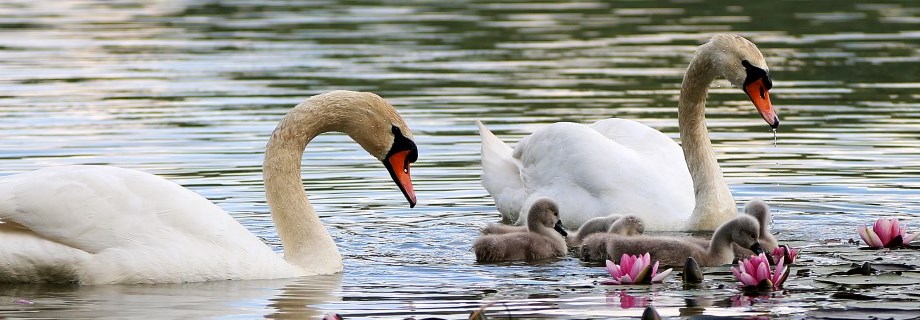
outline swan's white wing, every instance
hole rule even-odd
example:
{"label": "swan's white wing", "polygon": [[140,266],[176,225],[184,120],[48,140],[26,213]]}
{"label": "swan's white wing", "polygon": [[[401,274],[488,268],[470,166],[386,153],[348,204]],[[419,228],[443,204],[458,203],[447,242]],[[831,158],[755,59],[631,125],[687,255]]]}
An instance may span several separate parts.
{"label": "swan's white wing", "polygon": [[551,197],[559,204],[561,218],[567,227],[576,228],[589,219],[614,213],[638,215],[647,221],[650,229],[666,229],[680,227],[663,225],[685,220],[692,212],[694,203],[692,184],[680,147],[666,136],[655,130],[636,122],[622,119],[609,119],[590,126],[572,123],[555,123],[521,140],[515,148],[513,156],[521,161],[521,176],[529,199],[521,206],[526,209],[528,201],[543,196]]}
{"label": "swan's white wing", "polygon": [[481,155],[482,171],[481,182],[484,188],[492,195],[498,210],[506,220],[513,222],[517,220],[522,205],[527,196],[522,183],[520,173],[520,162],[512,157],[512,148],[500,140],[479,121],[477,121],[481,138]]}
{"label": "swan's white wing", "polygon": [[196,193],[160,177],[139,171],[103,166],[64,166],[46,168],[5,178],[3,193],[6,198],[0,206],[0,218],[8,219],[48,238],[93,253],[112,247],[153,243],[162,243],[164,235],[186,235],[207,241],[235,242],[225,236],[249,233],[221,209]]}
{"label": "swan's white wing", "polygon": [[[123,278],[132,276],[159,277],[155,282],[200,281],[219,274],[239,275],[248,271],[246,260],[272,259],[281,260],[266,246],[217,206],[199,195],[165,179],[138,171],[102,166],[61,166],[0,178],[0,220],[21,226],[31,232],[32,240],[24,240],[23,234],[16,234],[23,245],[44,246],[45,250],[36,250],[27,254],[33,258],[65,253],[86,258],[84,266],[76,266],[83,272],[81,281],[100,282],[123,282]],[[7,242],[0,245],[0,253],[12,250]],[[6,238],[13,233],[1,230]]]}

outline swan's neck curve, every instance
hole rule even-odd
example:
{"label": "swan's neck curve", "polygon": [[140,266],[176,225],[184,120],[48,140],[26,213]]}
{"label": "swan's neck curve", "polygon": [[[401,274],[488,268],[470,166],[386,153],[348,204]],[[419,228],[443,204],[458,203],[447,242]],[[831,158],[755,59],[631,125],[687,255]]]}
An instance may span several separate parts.
{"label": "swan's neck curve", "polygon": [[707,51],[700,51],[692,60],[683,80],[678,105],[678,120],[682,147],[687,165],[693,181],[695,196],[695,207],[688,222],[689,230],[714,230],[723,222],[736,215],[735,203],[715,156],[708,133],[705,116],[705,105],[709,86],[717,76],[715,62]]}
{"label": "swan's neck curve", "polygon": [[307,144],[320,133],[331,131],[341,131],[343,119],[320,105],[309,105],[309,100],[290,111],[281,121],[274,131],[266,147],[265,159],[263,165],[263,174],[267,202],[284,250],[284,260],[310,273],[325,274],[342,271],[342,258],[332,238],[325,228],[308,199],[301,178],[301,160]]}

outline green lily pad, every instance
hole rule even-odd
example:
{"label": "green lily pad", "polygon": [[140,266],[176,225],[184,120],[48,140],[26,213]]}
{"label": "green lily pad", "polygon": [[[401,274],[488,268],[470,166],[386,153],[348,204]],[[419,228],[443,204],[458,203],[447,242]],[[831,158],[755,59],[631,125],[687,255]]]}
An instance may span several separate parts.
{"label": "green lily pad", "polygon": [[820,279],[815,279],[816,282],[827,283],[848,286],[873,287],[878,286],[911,285],[915,285],[920,283],[920,279],[913,277],[907,277],[892,273],[885,273],[875,276],[854,275],[850,276],[831,276],[827,278]]}

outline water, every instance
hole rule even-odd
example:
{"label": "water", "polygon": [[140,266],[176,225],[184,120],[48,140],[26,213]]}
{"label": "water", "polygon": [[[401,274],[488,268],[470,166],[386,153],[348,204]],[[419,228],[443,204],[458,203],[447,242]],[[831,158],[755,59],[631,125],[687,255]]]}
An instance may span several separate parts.
{"label": "water", "polygon": [[[413,128],[421,154],[413,170],[419,205],[411,211],[383,168],[343,135],[321,135],[308,148],[303,174],[310,197],[346,259],[343,275],[298,279],[145,286],[54,287],[0,286],[0,317],[45,317],[126,318],[139,316],[245,318],[259,317],[302,318],[335,311],[349,318],[462,317],[494,300],[488,314],[524,317],[637,317],[649,302],[664,315],[814,317],[871,316],[904,318],[918,314],[917,271],[905,271],[892,285],[883,277],[871,278],[881,286],[839,284],[832,274],[862,261],[899,263],[917,268],[917,251],[863,251],[844,243],[857,236],[853,227],[889,215],[920,227],[920,106],[916,74],[920,74],[920,4],[892,1],[777,1],[739,4],[734,1],[684,2],[634,1],[612,5],[605,2],[370,2],[191,1],[6,1],[0,7],[0,174],[11,174],[56,164],[108,164],[143,170],[167,177],[208,197],[259,236],[279,246],[263,197],[260,169],[262,149],[279,116],[307,96],[335,89],[370,90],[390,99]],[[781,240],[806,249],[785,290],[772,297],[744,297],[732,282],[726,268],[709,268],[704,288],[683,289],[676,280],[649,288],[598,286],[604,269],[569,258],[546,264],[477,265],[469,249],[479,227],[499,220],[491,199],[479,184],[479,141],[474,120],[482,120],[505,141],[513,142],[550,122],[561,121],[587,122],[614,116],[639,120],[677,138],[676,101],[681,75],[694,48],[711,32],[740,32],[754,41],[765,54],[776,84],[771,94],[782,122],[774,145],[770,131],[741,92],[722,81],[711,90],[707,116],[714,147],[736,200],[742,203],[756,196],[768,200],[775,210],[773,229]],[[857,294],[877,299],[865,302]]]}

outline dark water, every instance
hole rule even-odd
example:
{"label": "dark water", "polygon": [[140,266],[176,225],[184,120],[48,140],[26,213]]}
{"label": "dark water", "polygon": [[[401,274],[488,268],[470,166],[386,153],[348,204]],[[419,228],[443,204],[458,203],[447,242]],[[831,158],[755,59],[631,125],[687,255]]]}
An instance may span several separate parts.
{"label": "dark water", "polygon": [[[278,1],[7,1],[0,4],[0,174],[11,174],[56,164],[109,164],[161,174],[210,198],[258,235],[278,246],[264,200],[260,169],[262,149],[279,116],[307,96],[335,89],[374,91],[393,102],[413,128],[421,155],[413,171],[420,205],[410,210],[382,167],[341,134],[315,139],[305,158],[304,176],[309,195],[346,259],[343,275],[299,279],[146,286],[50,287],[0,286],[0,318],[256,317],[303,318],[336,311],[349,318],[464,317],[492,300],[489,316],[584,318],[635,317],[650,303],[666,316],[879,317],[910,318],[920,314],[920,254],[915,250],[881,251],[859,250],[845,240],[858,237],[854,227],[881,217],[898,217],[920,232],[920,80],[920,4],[907,1],[730,1],[530,2],[392,1],[388,2]],[[476,265],[469,247],[480,226],[499,220],[491,199],[479,184],[479,140],[473,120],[484,120],[504,141],[513,142],[550,122],[561,121],[588,122],[612,116],[640,120],[676,138],[676,103],[680,79],[695,47],[715,32],[738,32],[756,42],[767,58],[776,84],[771,97],[783,122],[776,140],[739,89],[722,82],[711,91],[707,115],[714,147],[737,201],[764,197],[775,209],[773,229],[781,240],[804,249],[785,290],[766,297],[743,297],[725,267],[707,269],[708,279],[701,288],[683,288],[675,278],[662,285],[618,287],[597,285],[604,269],[569,258],[545,264]],[[868,260],[888,271],[865,277],[831,275]]]}

